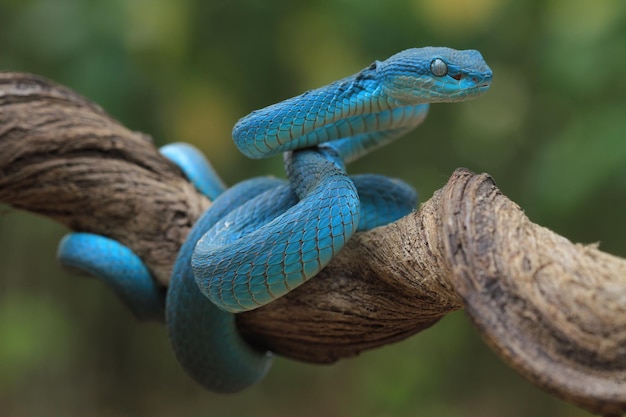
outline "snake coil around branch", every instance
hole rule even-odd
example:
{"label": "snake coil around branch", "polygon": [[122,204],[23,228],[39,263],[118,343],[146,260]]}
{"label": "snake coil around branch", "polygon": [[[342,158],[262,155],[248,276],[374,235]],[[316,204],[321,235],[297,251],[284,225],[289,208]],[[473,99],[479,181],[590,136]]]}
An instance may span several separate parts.
{"label": "snake coil around branch", "polygon": [[[520,208],[500,192],[491,177],[458,168],[443,187],[417,211],[389,225],[358,234],[318,277],[266,306],[237,316],[239,330],[250,342],[284,356],[313,363],[329,363],[403,339],[433,325],[446,314],[464,308],[483,337],[505,361],[531,381],[556,396],[602,415],[621,415],[626,409],[626,260],[602,252],[594,246],[579,245],[529,221]],[[50,218],[73,229],[110,236],[133,249],[143,260],[161,285],[166,289],[176,255],[192,224],[211,203],[193,188],[176,166],[160,155],[148,136],[130,131],[108,116],[102,109],[68,89],[31,74],[5,73],[0,74],[0,202]]]}

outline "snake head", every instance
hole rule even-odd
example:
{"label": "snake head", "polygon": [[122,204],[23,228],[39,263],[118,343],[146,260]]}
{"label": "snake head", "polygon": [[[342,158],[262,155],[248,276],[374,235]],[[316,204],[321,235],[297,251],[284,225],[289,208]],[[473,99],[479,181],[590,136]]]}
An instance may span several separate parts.
{"label": "snake head", "polygon": [[405,50],[394,55],[382,62],[377,62],[376,71],[383,87],[383,91],[391,98],[396,100],[403,105],[410,105],[428,102],[454,102],[467,100],[478,96],[485,92],[491,84],[492,72],[479,52],[475,50],[458,50],[442,47],[424,47]]}

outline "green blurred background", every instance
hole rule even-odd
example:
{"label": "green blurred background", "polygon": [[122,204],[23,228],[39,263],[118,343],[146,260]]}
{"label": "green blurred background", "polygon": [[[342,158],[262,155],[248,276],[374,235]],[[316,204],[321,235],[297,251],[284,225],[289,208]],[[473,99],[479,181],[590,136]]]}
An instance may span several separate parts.
{"label": "green blurred background", "polygon": [[[461,104],[433,106],[427,120],[414,134],[356,163],[350,172],[375,172],[403,178],[418,188],[423,200],[443,185],[456,166],[491,173],[504,193],[521,205],[532,220],[583,244],[600,241],[602,249],[626,257],[626,239],[621,232],[626,205],[626,76],[626,3],[622,0],[412,0],[324,0],[310,4],[289,0],[202,1],[198,0],[0,0],[0,69],[34,72],[69,86],[103,106],[128,127],[150,133],[159,145],[178,140],[190,142],[204,150],[228,184],[260,173],[282,175],[281,158],[250,162],[237,152],[229,137],[235,120],[251,111],[358,71],[372,62],[409,47],[432,45],[479,49],[495,72],[492,90],[480,100]],[[0,416],[161,416],[184,415],[246,416],[582,416],[589,415],[540,391],[507,367],[484,345],[462,313],[453,314],[429,330],[406,341],[330,366],[314,366],[278,359],[267,380],[239,395],[221,396],[205,392],[188,379],[175,362],[162,326],[136,323],[114,296],[95,280],[76,277],[60,269],[55,260],[56,241],[67,231],[50,221],[0,205]]]}

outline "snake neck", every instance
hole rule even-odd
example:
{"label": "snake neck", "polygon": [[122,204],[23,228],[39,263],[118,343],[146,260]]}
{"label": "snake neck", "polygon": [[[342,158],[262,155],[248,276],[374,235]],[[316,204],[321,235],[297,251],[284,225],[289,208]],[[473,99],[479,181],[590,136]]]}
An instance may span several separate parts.
{"label": "snake neck", "polygon": [[[386,93],[377,76],[376,62],[358,73],[320,88],[308,91],[300,95],[260,110],[256,110],[238,122],[233,131],[233,138],[240,151],[250,158],[258,159],[287,151],[309,147],[330,141],[346,138],[361,134],[393,128],[396,121],[389,118],[385,113],[402,105]],[[382,113],[382,119],[375,117]]]}
{"label": "snake neck", "polygon": [[329,105],[329,110],[334,110],[340,114],[342,118],[358,115],[365,115],[395,108],[403,105],[398,100],[390,96],[385,90],[383,85],[380,80],[380,75],[377,69],[381,62],[376,61],[358,73],[337,81],[330,84],[326,87],[313,91],[332,96]]}
{"label": "snake neck", "polygon": [[303,199],[315,189],[320,187],[322,183],[332,183],[338,178],[346,179],[345,165],[342,158],[335,150],[328,148],[314,148],[284,153],[284,161],[286,173],[292,188],[300,200]]}

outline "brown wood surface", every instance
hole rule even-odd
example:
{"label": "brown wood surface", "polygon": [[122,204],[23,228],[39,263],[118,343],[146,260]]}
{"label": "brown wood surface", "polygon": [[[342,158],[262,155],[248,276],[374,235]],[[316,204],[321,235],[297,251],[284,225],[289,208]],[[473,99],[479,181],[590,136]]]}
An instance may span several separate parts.
{"label": "brown wood surface", "polygon": [[[626,409],[626,261],[589,246],[577,245],[529,221],[520,208],[499,192],[491,178],[461,169],[454,172],[447,185],[421,206],[419,210],[390,225],[357,235],[321,274],[284,297],[264,307],[238,316],[239,331],[252,343],[285,356],[314,363],[328,363],[402,339],[431,326],[449,312],[464,308],[482,335],[502,358],[528,379],[554,395],[603,415],[621,415]],[[4,73],[0,75],[0,202],[48,217],[78,231],[87,231],[112,237],[133,249],[146,263],[159,285],[167,286],[175,257],[192,224],[210,204],[182,175],[178,168],[160,155],[147,135],[127,130],[98,107],[68,89],[30,74]]]}

